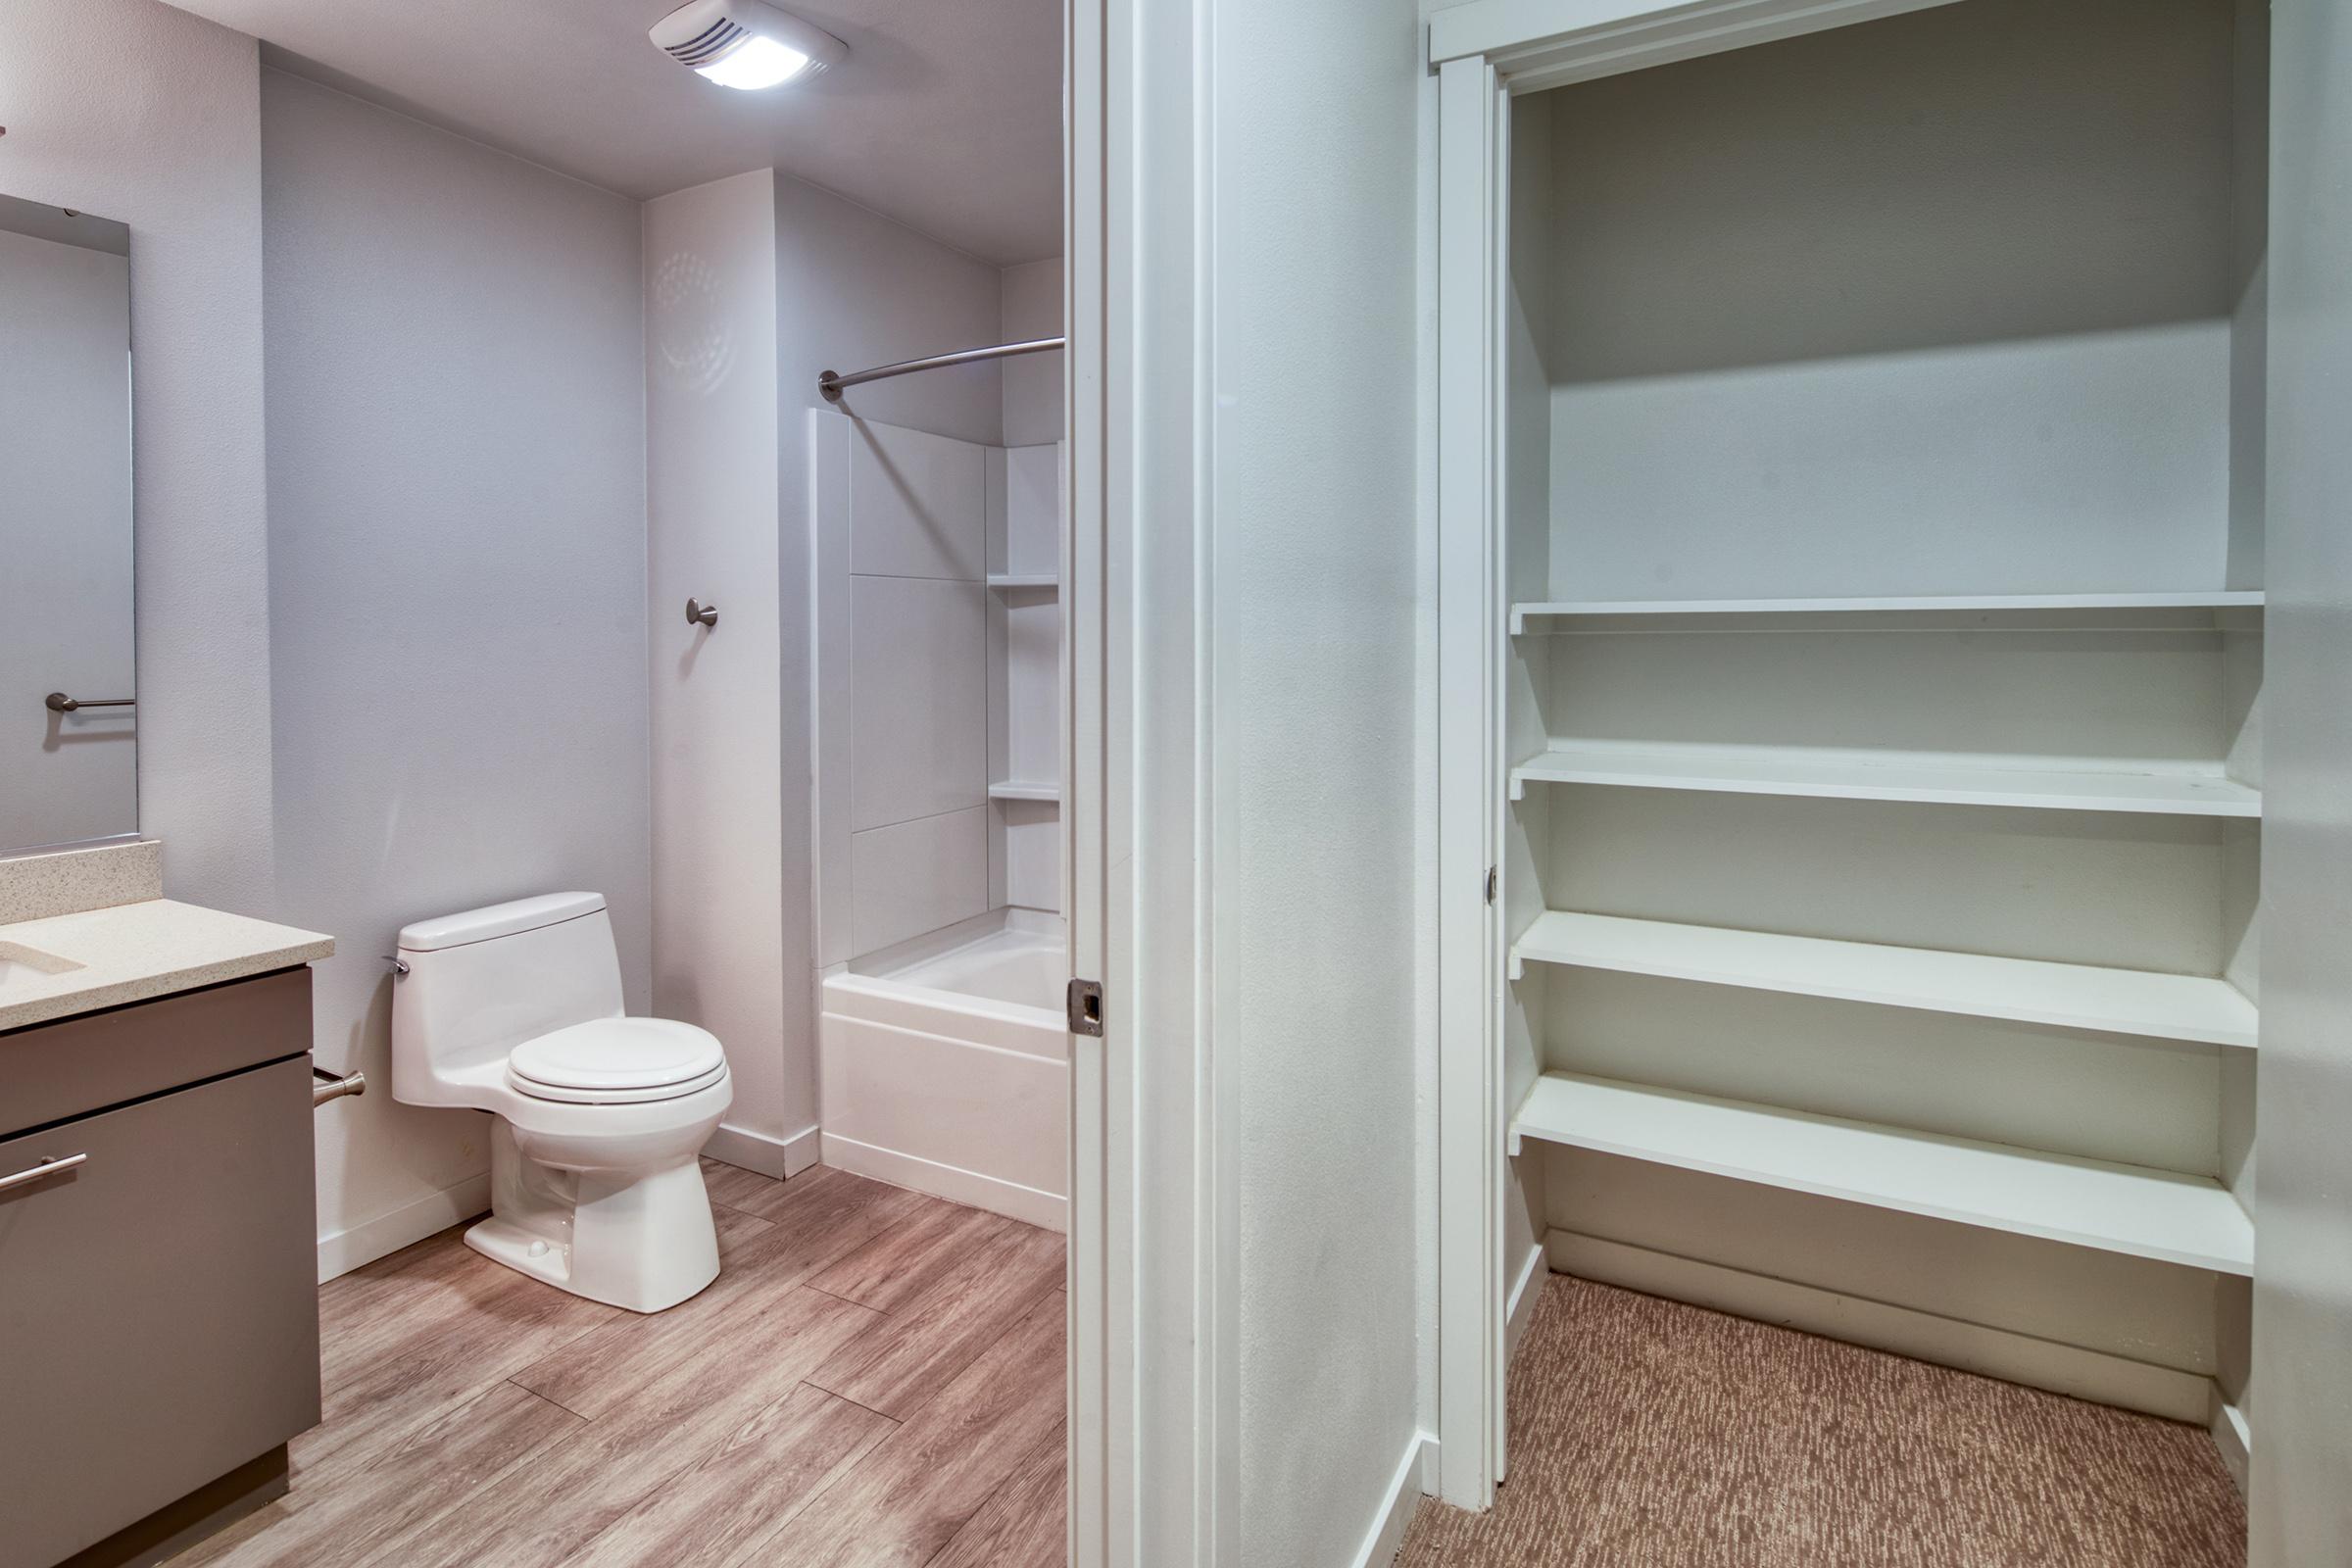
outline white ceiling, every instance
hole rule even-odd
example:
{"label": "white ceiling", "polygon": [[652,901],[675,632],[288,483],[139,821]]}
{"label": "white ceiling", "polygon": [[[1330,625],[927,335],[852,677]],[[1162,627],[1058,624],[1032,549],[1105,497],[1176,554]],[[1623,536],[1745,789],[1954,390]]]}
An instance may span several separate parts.
{"label": "white ceiling", "polygon": [[705,81],[656,51],[645,30],[680,0],[172,0],[180,8],[265,40],[271,62],[593,183],[641,199],[769,165],[857,201],[993,264],[1005,265],[1060,254],[1061,7],[1057,0],[794,0],[789,8],[848,42],[850,58],[810,81],[762,93],[736,92]]}

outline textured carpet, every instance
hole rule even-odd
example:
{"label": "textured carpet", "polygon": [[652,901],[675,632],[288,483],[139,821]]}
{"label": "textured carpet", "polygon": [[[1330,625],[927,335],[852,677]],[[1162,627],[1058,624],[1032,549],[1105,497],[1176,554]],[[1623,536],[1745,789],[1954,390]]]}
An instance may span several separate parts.
{"label": "textured carpet", "polygon": [[1424,1499],[1397,1562],[1414,1568],[1558,1565],[1592,1568],[2237,1568],[2244,1563],[2244,1505],[2204,1431],[1563,1276],[1550,1277],[1509,1372],[1509,1475],[1492,1511],[1478,1516]]}

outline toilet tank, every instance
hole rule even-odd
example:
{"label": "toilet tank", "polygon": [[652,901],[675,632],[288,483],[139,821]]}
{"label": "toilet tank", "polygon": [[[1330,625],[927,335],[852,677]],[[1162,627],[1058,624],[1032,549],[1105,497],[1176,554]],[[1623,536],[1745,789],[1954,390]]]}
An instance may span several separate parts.
{"label": "toilet tank", "polygon": [[401,929],[396,946],[407,970],[393,987],[392,1047],[395,1097],[410,1103],[464,1102],[439,1093],[452,1075],[485,1067],[499,1072],[515,1044],[556,1029],[623,1013],[623,997],[612,931],[603,896],[585,892],[544,895],[415,923]]}

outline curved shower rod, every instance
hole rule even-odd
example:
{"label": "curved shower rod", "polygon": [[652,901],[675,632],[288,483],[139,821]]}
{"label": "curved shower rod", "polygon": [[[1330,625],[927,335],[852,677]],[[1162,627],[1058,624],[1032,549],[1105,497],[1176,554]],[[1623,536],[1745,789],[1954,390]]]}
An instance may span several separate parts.
{"label": "curved shower rod", "polygon": [[1065,347],[1065,337],[1056,336],[969,349],[842,374],[826,369],[817,378],[818,390],[828,403],[839,404],[843,390],[861,383],[923,370],[1057,350]]}

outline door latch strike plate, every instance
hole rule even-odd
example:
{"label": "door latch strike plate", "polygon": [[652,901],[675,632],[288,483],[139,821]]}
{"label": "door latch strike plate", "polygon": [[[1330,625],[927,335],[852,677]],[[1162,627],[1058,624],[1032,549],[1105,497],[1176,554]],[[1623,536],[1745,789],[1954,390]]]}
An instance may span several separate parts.
{"label": "door latch strike plate", "polygon": [[1103,1035],[1103,1000],[1102,983],[1098,981],[1073,978],[1068,984],[1066,995],[1067,1021],[1069,1032],[1076,1035],[1099,1038]]}

